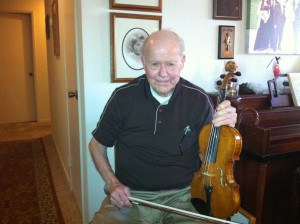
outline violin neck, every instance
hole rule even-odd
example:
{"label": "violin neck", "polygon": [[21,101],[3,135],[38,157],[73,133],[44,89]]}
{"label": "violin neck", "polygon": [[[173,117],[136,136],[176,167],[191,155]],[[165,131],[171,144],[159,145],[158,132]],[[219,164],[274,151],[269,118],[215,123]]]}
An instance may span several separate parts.
{"label": "violin neck", "polygon": [[222,88],[220,88],[219,91],[217,99],[217,105],[218,105],[223,102],[226,98],[226,94],[227,90]]}

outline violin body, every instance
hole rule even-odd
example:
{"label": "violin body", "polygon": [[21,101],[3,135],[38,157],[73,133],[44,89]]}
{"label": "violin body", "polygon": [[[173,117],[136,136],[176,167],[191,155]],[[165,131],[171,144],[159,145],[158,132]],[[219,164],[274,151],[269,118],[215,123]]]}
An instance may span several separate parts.
{"label": "violin body", "polygon": [[234,175],[234,164],[236,159],[238,161],[242,146],[242,139],[237,129],[226,126],[217,127],[218,132],[217,151],[214,159],[209,159],[207,150],[211,141],[211,130],[217,128],[210,124],[206,124],[201,131],[199,137],[200,155],[201,153],[202,162],[200,170],[195,173],[192,183],[191,188],[192,203],[198,211],[203,214],[219,218],[228,218],[238,211],[240,203],[239,185],[235,182]]}

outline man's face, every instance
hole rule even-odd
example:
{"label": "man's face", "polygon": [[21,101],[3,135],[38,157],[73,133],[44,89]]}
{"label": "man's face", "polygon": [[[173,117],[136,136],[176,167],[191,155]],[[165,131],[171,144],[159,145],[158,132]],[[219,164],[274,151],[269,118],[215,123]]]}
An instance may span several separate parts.
{"label": "man's face", "polygon": [[181,72],[184,66],[185,56],[180,54],[180,49],[177,42],[174,40],[164,40],[155,40],[149,43],[147,49],[146,54],[142,58],[142,60],[148,81],[157,94],[163,96],[167,96],[172,93],[174,89],[180,78]]}

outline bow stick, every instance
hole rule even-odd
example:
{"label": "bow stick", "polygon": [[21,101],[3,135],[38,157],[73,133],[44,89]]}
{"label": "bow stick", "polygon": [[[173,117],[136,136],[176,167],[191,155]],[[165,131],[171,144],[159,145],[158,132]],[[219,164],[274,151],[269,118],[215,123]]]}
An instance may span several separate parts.
{"label": "bow stick", "polygon": [[171,207],[147,201],[133,197],[128,197],[128,198],[133,204],[140,205],[157,209],[176,214],[185,216],[187,217],[196,219],[204,221],[208,221],[212,223],[216,223],[214,222],[211,221],[215,221],[218,223],[239,224],[236,222],[228,221],[226,220],[212,217],[203,215],[196,213],[184,210]]}

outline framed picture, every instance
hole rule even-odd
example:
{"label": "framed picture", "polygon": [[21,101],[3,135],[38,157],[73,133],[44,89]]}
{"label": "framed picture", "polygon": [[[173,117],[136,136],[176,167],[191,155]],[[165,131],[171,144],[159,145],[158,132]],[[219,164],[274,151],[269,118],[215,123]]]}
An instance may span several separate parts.
{"label": "framed picture", "polygon": [[219,26],[219,30],[218,47],[218,59],[233,59],[234,57],[234,52],[235,34],[235,27],[233,26]]}
{"label": "framed picture", "polygon": [[141,1],[135,0],[110,0],[110,7],[111,9],[128,10],[138,10],[143,11],[158,12],[162,12],[162,0],[145,0]]}
{"label": "framed picture", "polygon": [[214,19],[227,20],[241,20],[242,18],[242,0],[213,0],[213,17]]}
{"label": "framed picture", "polygon": [[247,44],[246,49],[248,53],[253,54],[300,54],[300,0],[296,1],[290,0],[286,1],[252,0],[248,0],[247,23],[246,22]]}
{"label": "framed picture", "polygon": [[161,16],[143,15],[136,14],[114,13],[110,13],[111,25],[111,72],[112,82],[128,82],[141,75],[144,74],[144,71],[142,63],[140,59],[141,53],[141,47],[145,39],[153,32],[161,29],[161,22],[162,18]]}
{"label": "framed picture", "polygon": [[53,35],[54,49],[54,53],[56,56],[60,56],[60,48],[59,25],[58,5],[58,0],[54,0],[52,4],[52,23]]}

